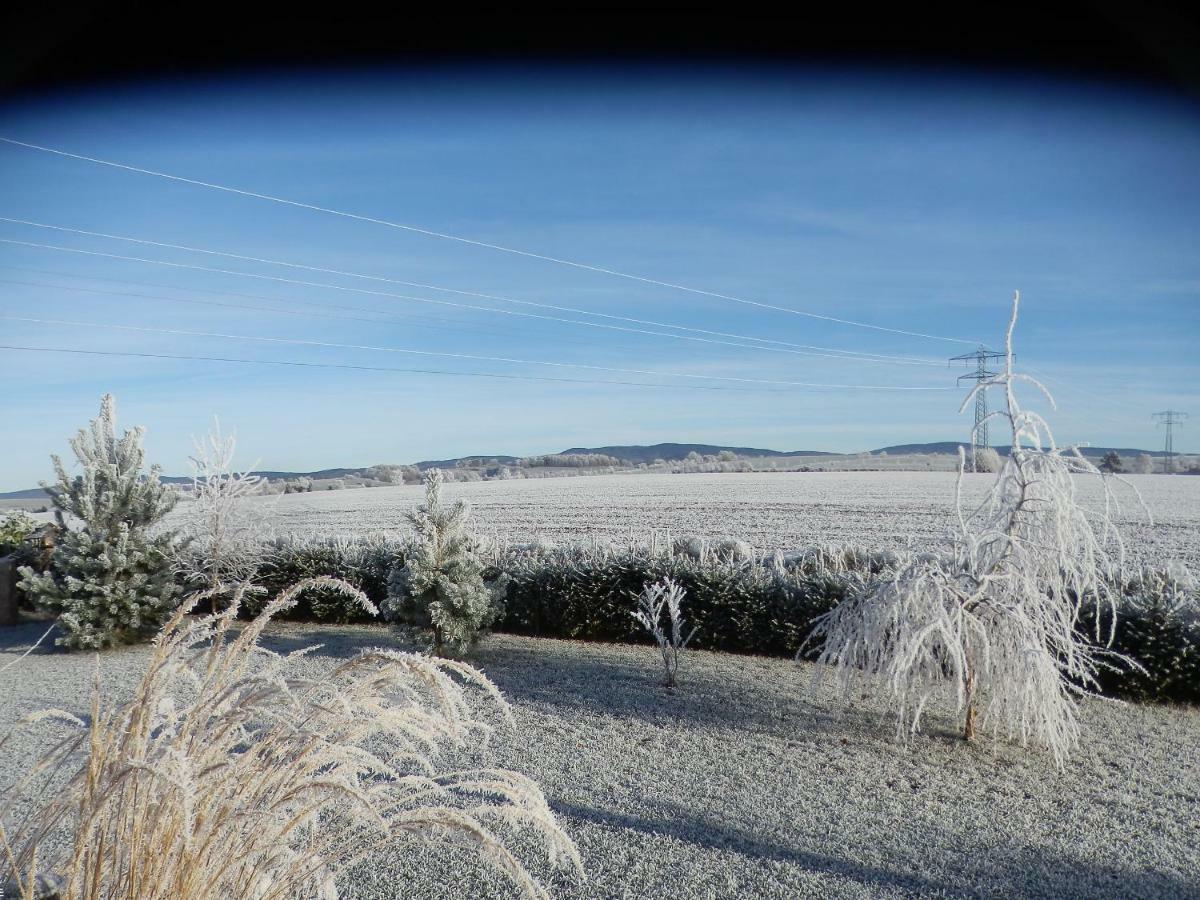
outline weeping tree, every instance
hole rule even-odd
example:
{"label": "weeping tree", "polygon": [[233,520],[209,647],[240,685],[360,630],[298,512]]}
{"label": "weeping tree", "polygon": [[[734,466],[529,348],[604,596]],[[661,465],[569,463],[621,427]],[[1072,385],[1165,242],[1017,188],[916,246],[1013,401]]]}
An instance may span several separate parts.
{"label": "weeping tree", "polygon": [[56,475],[55,485],[44,484],[54,505],[60,532],[46,571],[38,572],[28,565],[21,568],[21,588],[41,607],[58,615],[63,634],[56,642],[71,649],[98,649],[147,638],[157,631],[176,605],[179,591],[172,572],[177,545],[175,533],[163,529],[151,536],[150,529],[170,511],[178,498],[174,490],[160,482],[157,465],[144,474],[143,429],[139,426],[116,438],[114,397],[103,396],[99,416],[69,442],[83,472],[72,478],[57,455],[51,457]]}
{"label": "weeping tree", "polygon": [[[956,501],[959,529],[944,553],[920,555],[889,579],[869,585],[817,620],[808,641],[821,641],[819,665],[832,668],[844,696],[861,689],[881,689],[897,711],[899,733],[919,731],[926,702],[949,683],[966,740],[983,728],[1048,749],[1060,767],[1078,742],[1077,699],[1094,693],[1101,667],[1133,663],[1110,650],[1118,600],[1110,585],[1123,560],[1124,548],[1111,519],[1116,504],[1107,479],[1098,476],[1104,502],[1099,510],[1088,510],[1077,501],[1075,475],[1102,475],[1075,447],[1058,448],[1046,420],[1020,406],[1014,388],[1020,382],[1032,383],[1054,405],[1048,391],[1032,378],[1013,371],[1013,339],[1020,294],[1014,296],[1005,344],[1003,373],[977,384],[963,402],[964,409],[979,391],[994,387],[1004,393],[1005,407],[990,414],[1009,426],[1012,446],[983,502],[970,514],[963,513],[961,485],[965,461],[961,453]],[[1077,627],[1084,602],[1107,611],[1108,634],[1081,635]]]}
{"label": "weeping tree", "polygon": [[441,497],[443,473],[435,468],[427,472],[425,478],[425,504],[408,516],[417,533],[417,546],[407,554],[403,565],[394,568],[389,577],[389,592],[382,611],[387,618],[432,629],[435,654],[464,653],[479,639],[482,631],[494,622],[500,611],[507,588],[507,578],[503,576],[490,584],[483,579],[484,567],[476,552],[477,539],[469,527],[469,509],[461,500],[452,505],[444,504]]}

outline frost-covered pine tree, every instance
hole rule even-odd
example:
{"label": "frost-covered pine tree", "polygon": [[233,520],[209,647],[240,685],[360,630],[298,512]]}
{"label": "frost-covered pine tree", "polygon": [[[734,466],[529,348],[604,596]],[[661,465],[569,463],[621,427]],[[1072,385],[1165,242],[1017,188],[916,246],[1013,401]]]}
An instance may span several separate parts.
{"label": "frost-covered pine tree", "polygon": [[[889,579],[869,585],[817,620],[809,640],[821,639],[820,665],[833,667],[845,697],[862,688],[880,690],[897,710],[899,730],[918,731],[927,701],[948,684],[968,740],[982,727],[1050,750],[1059,766],[1080,740],[1075,701],[1098,686],[1096,676],[1100,666],[1128,660],[1087,639],[1076,628],[1083,602],[1106,608],[1115,628],[1117,599],[1111,585],[1123,559],[1123,545],[1109,515],[1114,501],[1106,478],[1098,477],[1104,501],[1100,510],[1088,510],[1076,501],[1074,475],[1101,473],[1073,447],[1058,448],[1044,418],[1021,408],[1013,389],[1020,380],[1036,385],[1053,402],[1045,388],[1028,376],[1013,372],[1012,338],[1020,299],[1015,295],[1006,338],[1006,362],[1003,374],[978,383],[962,404],[964,409],[979,390],[996,387],[1006,395],[1005,408],[989,415],[1009,424],[1013,445],[984,501],[971,515],[964,515],[958,493],[959,531],[945,554],[921,554]],[[959,488],[965,463],[960,450]]]}
{"label": "frost-covered pine tree", "polygon": [[38,573],[28,566],[22,567],[22,588],[38,605],[57,614],[64,634],[56,643],[74,649],[98,649],[142,639],[155,633],[176,606],[179,592],[172,572],[176,546],[176,534],[165,530],[151,536],[148,530],[162,519],[177,501],[176,491],[160,482],[157,465],[144,474],[143,428],[139,426],[116,438],[113,396],[103,396],[99,416],[69,441],[83,472],[71,479],[57,454],[51,456],[57,479],[53,486],[45,484],[55,507],[61,531],[46,572]]}
{"label": "frost-covered pine tree", "polygon": [[236,448],[236,435],[223,435],[218,419],[214,418],[213,428],[201,439],[194,439],[195,454],[189,458],[192,469],[191,501],[187,508],[186,526],[191,542],[183,562],[185,576],[189,581],[198,582],[213,595],[215,605],[222,584],[230,586],[254,576],[260,557],[257,524],[246,502],[247,498],[262,492],[264,479],[247,471],[234,471],[233,460]]}
{"label": "frost-covered pine tree", "polygon": [[427,472],[425,478],[425,504],[408,516],[417,533],[417,546],[407,554],[404,565],[394,568],[389,577],[389,593],[382,606],[383,615],[390,620],[406,622],[433,629],[435,654],[466,652],[479,638],[482,630],[494,622],[500,611],[508,581],[504,576],[489,585],[483,578],[483,565],[475,551],[476,540],[468,525],[469,509],[461,500],[449,506],[442,503],[443,472],[435,468]]}

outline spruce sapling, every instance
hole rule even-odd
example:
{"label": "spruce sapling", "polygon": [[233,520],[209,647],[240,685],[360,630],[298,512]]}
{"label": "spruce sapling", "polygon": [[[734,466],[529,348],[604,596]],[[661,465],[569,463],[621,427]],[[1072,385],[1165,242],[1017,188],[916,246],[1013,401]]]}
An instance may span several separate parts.
{"label": "spruce sapling", "polygon": [[[174,532],[148,533],[174,507],[178,494],[159,480],[160,467],[154,466],[144,475],[143,429],[139,426],[116,438],[114,399],[108,393],[102,398],[99,416],[69,441],[83,472],[71,479],[58,455],[51,455],[57,478],[55,486],[44,484],[55,506],[60,532],[47,570],[39,573],[29,566],[21,567],[21,587],[38,605],[57,614],[64,633],[56,642],[71,649],[99,649],[148,637],[160,627],[177,602],[179,591],[173,579],[172,563],[178,548]],[[79,521],[79,527],[68,527],[67,515]]]}
{"label": "spruce sapling", "polygon": [[403,565],[393,569],[389,579],[389,593],[383,604],[384,616],[394,621],[403,621],[433,629],[435,654],[466,652],[479,638],[482,631],[498,617],[507,587],[507,578],[502,576],[490,585],[483,580],[483,565],[475,551],[477,541],[468,524],[469,508],[461,501],[446,506],[441,499],[443,473],[434,467],[425,476],[425,504],[408,517],[417,533],[417,544],[407,555]]}

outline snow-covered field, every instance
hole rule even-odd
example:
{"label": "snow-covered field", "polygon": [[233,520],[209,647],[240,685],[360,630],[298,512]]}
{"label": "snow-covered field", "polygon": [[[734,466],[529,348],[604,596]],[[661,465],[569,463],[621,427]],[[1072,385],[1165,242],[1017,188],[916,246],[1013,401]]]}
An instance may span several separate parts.
{"label": "snow-covered field", "polygon": [[[730,536],[743,538],[761,550],[792,549],[817,543],[846,543],[878,548],[928,547],[954,525],[954,474],[945,472],[828,472],[814,473],[638,474],[446,484],[445,496],[470,502],[481,529],[518,542],[540,537],[557,542],[646,540],[653,531],[712,538]],[[1176,557],[1200,569],[1200,476],[1127,476],[1141,494],[1154,519],[1151,525],[1132,491],[1117,483],[1115,491],[1123,506],[1119,518],[1132,557],[1160,563]],[[279,532],[319,534],[359,534],[406,529],[404,515],[423,499],[419,485],[258,497],[267,526]],[[991,475],[966,475],[963,497],[969,507],[993,481]],[[1080,494],[1085,500],[1097,501],[1100,494],[1095,478],[1079,478]]]}
{"label": "snow-covered field", "polygon": [[[1083,745],[1061,774],[1047,756],[985,739],[970,747],[951,735],[952,721],[936,708],[929,717],[930,732],[905,745],[895,742],[892,721],[869,709],[844,710],[827,686],[807,694],[811,668],[780,660],[688,651],[682,661],[679,693],[667,694],[658,684],[660,664],[652,648],[493,635],[472,659],[501,687],[513,706],[519,730],[498,732],[485,758],[445,758],[445,766],[485,764],[515,769],[536,779],[582,854],[588,881],[576,882],[533,860],[532,868],[557,898],[862,898],[929,897],[1178,898],[1200,896],[1200,710],[1087,701],[1082,708]],[[444,847],[431,851],[414,848],[376,853],[342,884],[347,900],[513,897],[507,881],[480,865],[470,851]],[[83,714],[97,658],[42,649],[0,678],[0,729],[27,713],[50,705]],[[320,643],[324,648],[302,662],[306,675],[317,675],[364,647],[396,644],[397,638],[382,628],[273,624],[263,644],[279,651]],[[97,660],[108,702],[126,700],[147,659],[147,646],[108,651]],[[0,791],[62,728],[49,724],[23,734],[0,755]],[[39,636],[41,627],[32,624],[0,631],[0,667]]]}

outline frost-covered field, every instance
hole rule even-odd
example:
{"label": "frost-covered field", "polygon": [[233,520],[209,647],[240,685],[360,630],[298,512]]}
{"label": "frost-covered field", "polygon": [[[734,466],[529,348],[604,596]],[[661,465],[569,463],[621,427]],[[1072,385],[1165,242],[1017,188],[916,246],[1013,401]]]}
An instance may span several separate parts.
{"label": "frost-covered field", "polygon": [[[446,497],[471,502],[481,529],[518,542],[541,537],[557,542],[645,539],[654,531],[706,537],[737,536],[764,550],[786,550],[817,543],[847,543],[879,548],[927,547],[954,525],[954,474],[943,472],[830,472],[814,473],[640,474],[446,484]],[[404,515],[422,500],[419,485],[285,495],[255,499],[264,507],[266,524],[279,532],[318,534],[362,534],[406,528]],[[1119,518],[1132,556],[1159,563],[1177,557],[1200,569],[1200,476],[1128,476],[1141,493],[1155,521],[1152,526],[1132,493],[1121,485],[1115,485],[1123,507]],[[964,497],[968,506],[982,495],[994,476],[969,474],[964,480]],[[1081,497],[1096,502],[1100,495],[1095,478],[1079,478]]]}
{"label": "frost-covered field", "polygon": [[[667,694],[659,685],[660,665],[652,648],[492,635],[472,660],[500,686],[513,706],[519,730],[496,734],[489,756],[444,760],[447,766],[488,764],[515,769],[535,778],[582,854],[588,882],[565,879],[533,857],[533,869],[558,898],[836,898],[919,897],[1176,898],[1200,896],[1200,710],[1085,701],[1082,746],[1061,774],[1048,756],[985,740],[966,746],[940,708],[931,711],[930,733],[900,746],[889,721],[870,709],[844,710],[827,685],[808,695],[811,668],[780,660],[688,651],[681,666],[679,693]],[[441,848],[378,852],[342,883],[346,900],[513,897],[508,882],[480,865],[468,849]],[[96,657],[41,649],[0,679],[0,728],[46,705],[84,713]],[[313,677],[364,647],[396,644],[397,636],[377,626],[276,625],[263,643],[278,652],[320,643],[323,648],[300,664]],[[127,699],[147,660],[147,646],[108,651],[97,661],[109,703]],[[0,790],[61,730],[48,725],[23,735],[0,756]],[[41,633],[35,623],[0,632],[0,667]]]}

